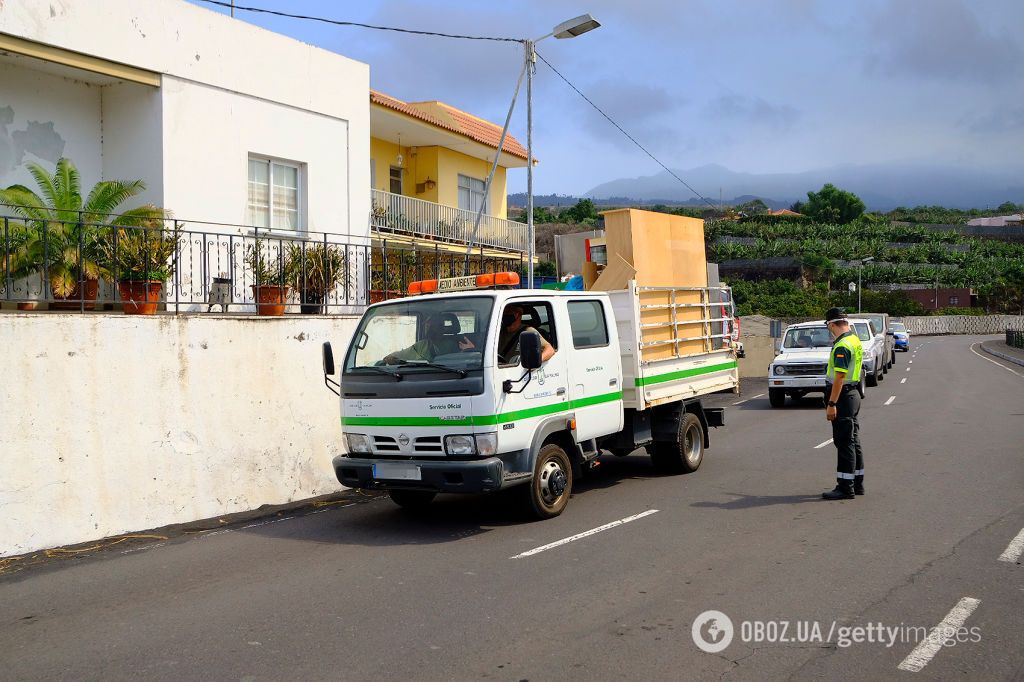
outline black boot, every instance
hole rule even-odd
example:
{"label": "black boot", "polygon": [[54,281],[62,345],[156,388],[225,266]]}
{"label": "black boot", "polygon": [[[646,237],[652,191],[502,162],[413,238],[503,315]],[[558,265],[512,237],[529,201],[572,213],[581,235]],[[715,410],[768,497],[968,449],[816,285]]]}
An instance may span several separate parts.
{"label": "black boot", "polygon": [[833,490],[822,493],[822,498],[828,500],[839,500],[852,499],[856,496],[853,489],[848,482],[844,482],[847,484],[839,483]]}
{"label": "black boot", "polygon": [[853,487],[854,495],[865,495],[865,490],[863,480],[864,477],[862,475],[858,476],[855,476]]}

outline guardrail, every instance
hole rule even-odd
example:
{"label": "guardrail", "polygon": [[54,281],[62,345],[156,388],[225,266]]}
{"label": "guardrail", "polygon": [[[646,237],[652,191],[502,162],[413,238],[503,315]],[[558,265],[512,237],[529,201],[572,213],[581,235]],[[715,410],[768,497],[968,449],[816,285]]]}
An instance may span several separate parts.
{"label": "guardrail", "polygon": [[[379,190],[371,190],[372,209],[371,218],[375,231],[405,234],[459,244],[468,244],[472,236],[476,216],[475,212]],[[482,245],[520,252],[527,252],[527,226],[522,223],[484,214],[481,218],[479,227],[473,241],[474,246]]]}
{"label": "guardrail", "polygon": [[1024,349],[1024,330],[1005,329],[1006,339],[1006,344],[1009,346]]}
{"label": "guardrail", "polygon": [[[143,300],[171,313],[205,312],[217,307],[219,312],[252,313],[260,306],[277,305],[287,312],[320,313],[355,312],[354,307],[367,305],[371,255],[368,240],[361,244],[351,236],[317,232],[280,233],[254,227],[167,219],[132,224],[122,216],[105,216],[103,222],[72,212],[55,213],[38,220],[9,215],[0,217],[0,302],[16,303],[19,310],[102,311],[134,304],[129,282],[142,291]],[[269,302],[263,292],[268,289],[277,301]]]}

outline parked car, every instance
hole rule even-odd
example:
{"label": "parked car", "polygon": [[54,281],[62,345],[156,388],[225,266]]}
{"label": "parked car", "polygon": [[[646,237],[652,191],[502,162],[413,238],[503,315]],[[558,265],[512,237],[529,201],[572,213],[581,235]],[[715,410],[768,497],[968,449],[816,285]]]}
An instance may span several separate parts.
{"label": "parked car", "polygon": [[891,325],[893,331],[894,345],[894,349],[898,351],[902,350],[905,352],[909,351],[910,333],[904,324],[900,322],[892,322]]}
{"label": "parked car", "polygon": [[867,313],[861,312],[854,315],[859,319],[869,319],[874,325],[876,334],[882,337],[885,349],[884,356],[886,360],[884,367],[885,372],[891,368],[895,361],[895,340],[893,331],[890,327],[890,322],[888,314],[884,313]]}
{"label": "parked car", "polygon": [[864,351],[862,365],[863,372],[867,386],[874,387],[885,377],[885,346],[881,336],[877,335],[873,324],[870,320],[864,319],[851,318],[849,322],[861,341]]}
{"label": "parked car", "polygon": [[[785,331],[780,352],[768,367],[769,401],[772,407],[783,407],[787,395],[794,399],[799,399],[810,393],[819,393],[824,397],[827,382],[826,375],[829,356],[834,341],[823,320],[791,325]],[[865,372],[861,372],[860,393],[864,394]]]}

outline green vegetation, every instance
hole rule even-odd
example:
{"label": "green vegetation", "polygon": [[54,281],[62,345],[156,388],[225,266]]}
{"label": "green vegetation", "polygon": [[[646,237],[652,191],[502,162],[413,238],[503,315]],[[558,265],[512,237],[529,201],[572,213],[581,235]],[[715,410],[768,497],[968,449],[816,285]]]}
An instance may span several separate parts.
{"label": "green vegetation", "polygon": [[[757,282],[735,280],[728,283],[733,287],[738,314],[743,315],[757,314],[780,318],[822,317],[827,309],[834,306],[844,307],[849,311],[855,311],[857,306],[857,295],[846,292],[830,292],[825,284],[814,284],[806,288],[787,280],[773,280]],[[925,313],[920,305],[899,292],[883,292],[864,290],[862,294],[863,309],[875,312],[885,312],[895,316],[920,315]]]}
{"label": "green vegetation", "polygon": [[831,184],[825,184],[819,192],[808,192],[808,201],[801,205],[799,212],[809,216],[818,222],[841,224],[846,224],[860,217],[865,212],[865,204],[857,195],[840,189]]}

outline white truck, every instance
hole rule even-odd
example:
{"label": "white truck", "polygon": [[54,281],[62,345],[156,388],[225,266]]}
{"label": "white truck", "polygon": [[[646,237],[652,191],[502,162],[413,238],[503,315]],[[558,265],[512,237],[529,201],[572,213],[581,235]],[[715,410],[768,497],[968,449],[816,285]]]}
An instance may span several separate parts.
{"label": "white truck", "polygon": [[[403,508],[428,504],[437,493],[481,493],[521,485],[526,508],[539,519],[559,515],[569,500],[575,479],[594,466],[603,450],[622,457],[645,445],[657,467],[674,474],[698,469],[709,442],[708,427],[724,426],[724,409],[704,407],[700,397],[720,391],[739,391],[736,351],[728,332],[734,311],[729,288],[641,287],[631,280],[626,290],[610,292],[514,289],[519,278],[513,273],[414,282],[410,291],[431,292],[369,306],[361,320],[342,362],[338,382],[330,343],[323,347],[325,383],[340,396],[342,428],[348,452],[332,460],[338,481],[352,488],[385,490]],[[507,308],[518,308],[525,331],[509,332]],[[544,362],[540,357],[549,344],[557,352]]]}

